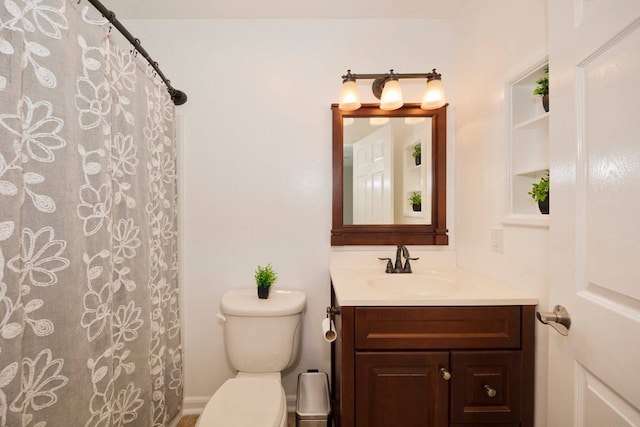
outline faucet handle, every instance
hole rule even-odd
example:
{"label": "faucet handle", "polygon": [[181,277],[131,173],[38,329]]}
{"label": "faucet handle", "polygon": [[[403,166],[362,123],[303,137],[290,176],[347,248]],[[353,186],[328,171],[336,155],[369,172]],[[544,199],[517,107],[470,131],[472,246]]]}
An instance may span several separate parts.
{"label": "faucet handle", "polygon": [[412,260],[417,260],[420,258],[418,257],[414,258],[408,257],[406,259],[405,265],[403,269],[403,273],[412,273],[411,266],[409,261]]}
{"label": "faucet handle", "polygon": [[393,273],[394,271],[394,269],[391,258],[384,258],[380,257],[377,259],[382,260],[386,260],[387,262],[385,273]]}

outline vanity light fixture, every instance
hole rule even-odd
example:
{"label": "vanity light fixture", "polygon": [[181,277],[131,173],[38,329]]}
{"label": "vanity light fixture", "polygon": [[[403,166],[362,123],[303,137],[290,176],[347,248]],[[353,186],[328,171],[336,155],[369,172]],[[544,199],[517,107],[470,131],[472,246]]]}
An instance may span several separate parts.
{"label": "vanity light fixture", "polygon": [[353,111],[358,109],[361,107],[360,98],[356,83],[355,75],[351,74],[349,69],[347,74],[342,76],[343,80],[343,83],[340,95],[340,99],[339,108],[344,111]]}
{"label": "vanity light fixture", "polygon": [[409,73],[407,74],[395,73],[392,68],[388,74],[355,74],[348,70],[347,74],[342,76],[343,83],[340,95],[339,105],[339,109],[345,111],[353,111],[361,108],[360,97],[357,87],[356,81],[359,79],[373,79],[372,90],[375,97],[381,100],[380,109],[389,111],[399,109],[403,104],[403,98],[399,82],[399,79],[414,78],[427,78],[425,90],[422,99],[421,108],[427,110],[434,109],[442,107],[446,103],[444,89],[441,80],[441,74],[437,73],[435,69],[428,73]]}
{"label": "vanity light fixture", "polygon": [[385,79],[382,92],[380,99],[380,109],[387,111],[395,110],[403,106],[403,97],[397,75],[391,70],[387,79]]}

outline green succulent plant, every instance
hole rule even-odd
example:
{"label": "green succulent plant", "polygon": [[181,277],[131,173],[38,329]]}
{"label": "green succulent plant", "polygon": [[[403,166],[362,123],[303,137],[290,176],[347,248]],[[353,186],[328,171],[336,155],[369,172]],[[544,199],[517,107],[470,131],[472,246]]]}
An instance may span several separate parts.
{"label": "green succulent plant", "polygon": [[413,153],[412,151],[412,156],[415,158],[420,158],[421,156],[421,144],[417,144],[419,145],[414,146]]}
{"label": "green succulent plant", "polygon": [[528,194],[537,202],[546,200],[548,196],[549,192],[549,173],[548,169],[546,175],[540,178],[539,182],[532,184],[532,190]]}
{"label": "green succulent plant", "polygon": [[271,286],[277,279],[277,273],[273,269],[270,263],[264,267],[258,266],[255,272],[255,279],[257,286],[261,287],[265,287],[267,288]]}
{"label": "green succulent plant", "polygon": [[548,95],[549,93],[549,84],[548,71],[548,67],[545,67],[544,71],[547,76],[539,78],[536,82],[537,85],[533,93],[535,95]]}
{"label": "green succulent plant", "polygon": [[420,193],[416,193],[414,192],[408,199],[412,205],[417,205],[421,204],[421,195]]}

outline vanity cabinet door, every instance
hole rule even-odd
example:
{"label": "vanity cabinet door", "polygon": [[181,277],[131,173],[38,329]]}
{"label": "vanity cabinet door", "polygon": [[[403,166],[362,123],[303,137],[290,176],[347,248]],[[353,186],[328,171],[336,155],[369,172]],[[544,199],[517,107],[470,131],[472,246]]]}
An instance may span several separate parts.
{"label": "vanity cabinet door", "polygon": [[456,426],[471,423],[492,425],[506,423],[513,423],[517,426],[521,419],[522,381],[522,355],[520,351],[453,351],[451,355],[451,423]]}
{"label": "vanity cabinet door", "polygon": [[356,352],[355,389],[355,427],[388,427],[392,426],[415,427],[446,427],[448,423],[449,382],[444,380],[439,373],[441,368],[449,369],[449,352],[400,352],[387,351],[383,352]]}

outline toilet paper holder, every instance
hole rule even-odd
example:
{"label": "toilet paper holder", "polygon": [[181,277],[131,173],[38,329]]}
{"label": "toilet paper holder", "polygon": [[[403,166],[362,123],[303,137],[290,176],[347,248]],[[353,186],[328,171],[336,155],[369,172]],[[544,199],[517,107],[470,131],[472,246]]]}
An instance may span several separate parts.
{"label": "toilet paper holder", "polygon": [[330,307],[326,307],[327,318],[328,317],[332,317],[336,315],[340,315],[340,308],[338,307],[334,307],[328,306]]}
{"label": "toilet paper holder", "polygon": [[335,307],[329,306],[327,307],[326,308],[326,317],[330,319],[331,322],[335,321],[334,320],[334,316],[339,316],[340,314],[340,309],[339,307]]}
{"label": "toilet paper holder", "polygon": [[334,316],[340,315],[340,309],[336,307],[326,307],[326,318],[322,322],[322,328],[323,334],[325,341],[330,342],[330,343],[336,340],[337,336],[337,330],[334,323]]}

